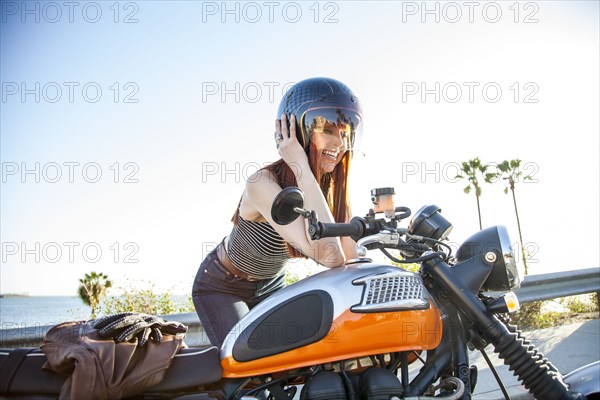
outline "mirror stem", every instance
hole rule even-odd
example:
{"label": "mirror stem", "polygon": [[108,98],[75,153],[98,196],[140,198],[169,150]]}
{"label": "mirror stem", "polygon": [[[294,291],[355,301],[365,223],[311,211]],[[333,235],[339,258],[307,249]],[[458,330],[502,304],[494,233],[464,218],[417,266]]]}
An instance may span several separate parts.
{"label": "mirror stem", "polygon": [[298,207],[294,207],[293,211],[299,214],[305,218],[310,218],[311,216],[311,211]]}

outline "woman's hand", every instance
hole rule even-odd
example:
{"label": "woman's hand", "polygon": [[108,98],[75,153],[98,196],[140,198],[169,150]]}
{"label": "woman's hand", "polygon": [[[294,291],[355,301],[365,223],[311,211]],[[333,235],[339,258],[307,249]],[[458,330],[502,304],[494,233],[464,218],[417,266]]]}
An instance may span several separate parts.
{"label": "woman's hand", "polygon": [[288,130],[287,118],[284,112],[281,117],[282,118],[275,121],[275,125],[276,129],[275,134],[275,139],[277,143],[278,152],[282,158],[295,173],[309,167],[308,158],[305,151],[298,141],[296,133],[296,124],[295,115],[291,114],[290,125],[290,129]]}

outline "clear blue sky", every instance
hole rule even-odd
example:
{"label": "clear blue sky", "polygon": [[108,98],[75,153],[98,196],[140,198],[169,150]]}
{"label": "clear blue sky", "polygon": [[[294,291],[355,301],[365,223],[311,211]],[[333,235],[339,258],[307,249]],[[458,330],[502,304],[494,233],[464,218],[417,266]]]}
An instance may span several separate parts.
{"label": "clear blue sky", "polygon": [[[153,281],[160,287],[188,291],[202,257],[232,229],[229,221],[243,189],[244,178],[278,156],[272,139],[275,113],[285,86],[310,76],[330,76],[345,82],[359,95],[365,108],[364,157],[357,156],[352,178],[353,213],[364,214],[370,205],[370,188],[394,185],[398,203],[416,210],[423,204],[437,204],[455,227],[451,239],[459,243],[478,229],[475,197],[461,192],[467,182],[454,180],[458,162],[478,156],[486,163],[519,158],[536,181],[518,184],[517,191],[524,239],[532,253],[532,273],[599,266],[599,14],[598,1],[470,2],[202,2],[198,1],[76,2],[2,2],[1,45],[1,228],[2,256],[0,292],[27,292],[31,294],[75,294],[78,279],[91,270],[106,272],[118,286],[127,279]],[[511,198],[503,193],[504,183],[483,186],[482,211],[484,225],[506,224],[515,243],[519,241]]]}

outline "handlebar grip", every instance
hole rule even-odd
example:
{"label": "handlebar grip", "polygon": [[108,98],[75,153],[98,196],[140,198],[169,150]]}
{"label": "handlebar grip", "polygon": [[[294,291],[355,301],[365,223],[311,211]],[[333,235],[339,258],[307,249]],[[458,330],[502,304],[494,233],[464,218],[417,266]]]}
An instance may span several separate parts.
{"label": "handlebar grip", "polygon": [[314,230],[317,232],[310,232],[312,240],[316,240],[327,237],[334,237],[349,236],[355,241],[364,236],[365,224],[360,217],[354,217],[349,223],[324,223],[318,222],[318,229]]}

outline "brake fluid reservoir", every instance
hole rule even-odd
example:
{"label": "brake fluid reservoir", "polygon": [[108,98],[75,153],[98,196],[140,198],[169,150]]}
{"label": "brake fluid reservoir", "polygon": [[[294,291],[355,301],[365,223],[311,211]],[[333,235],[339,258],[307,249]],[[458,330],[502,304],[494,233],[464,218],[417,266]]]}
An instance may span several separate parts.
{"label": "brake fluid reservoir", "polygon": [[385,188],[377,188],[371,190],[371,199],[374,205],[374,211],[377,213],[383,212],[386,218],[390,219],[394,217],[395,213],[394,196],[395,192],[393,187],[387,187]]}

